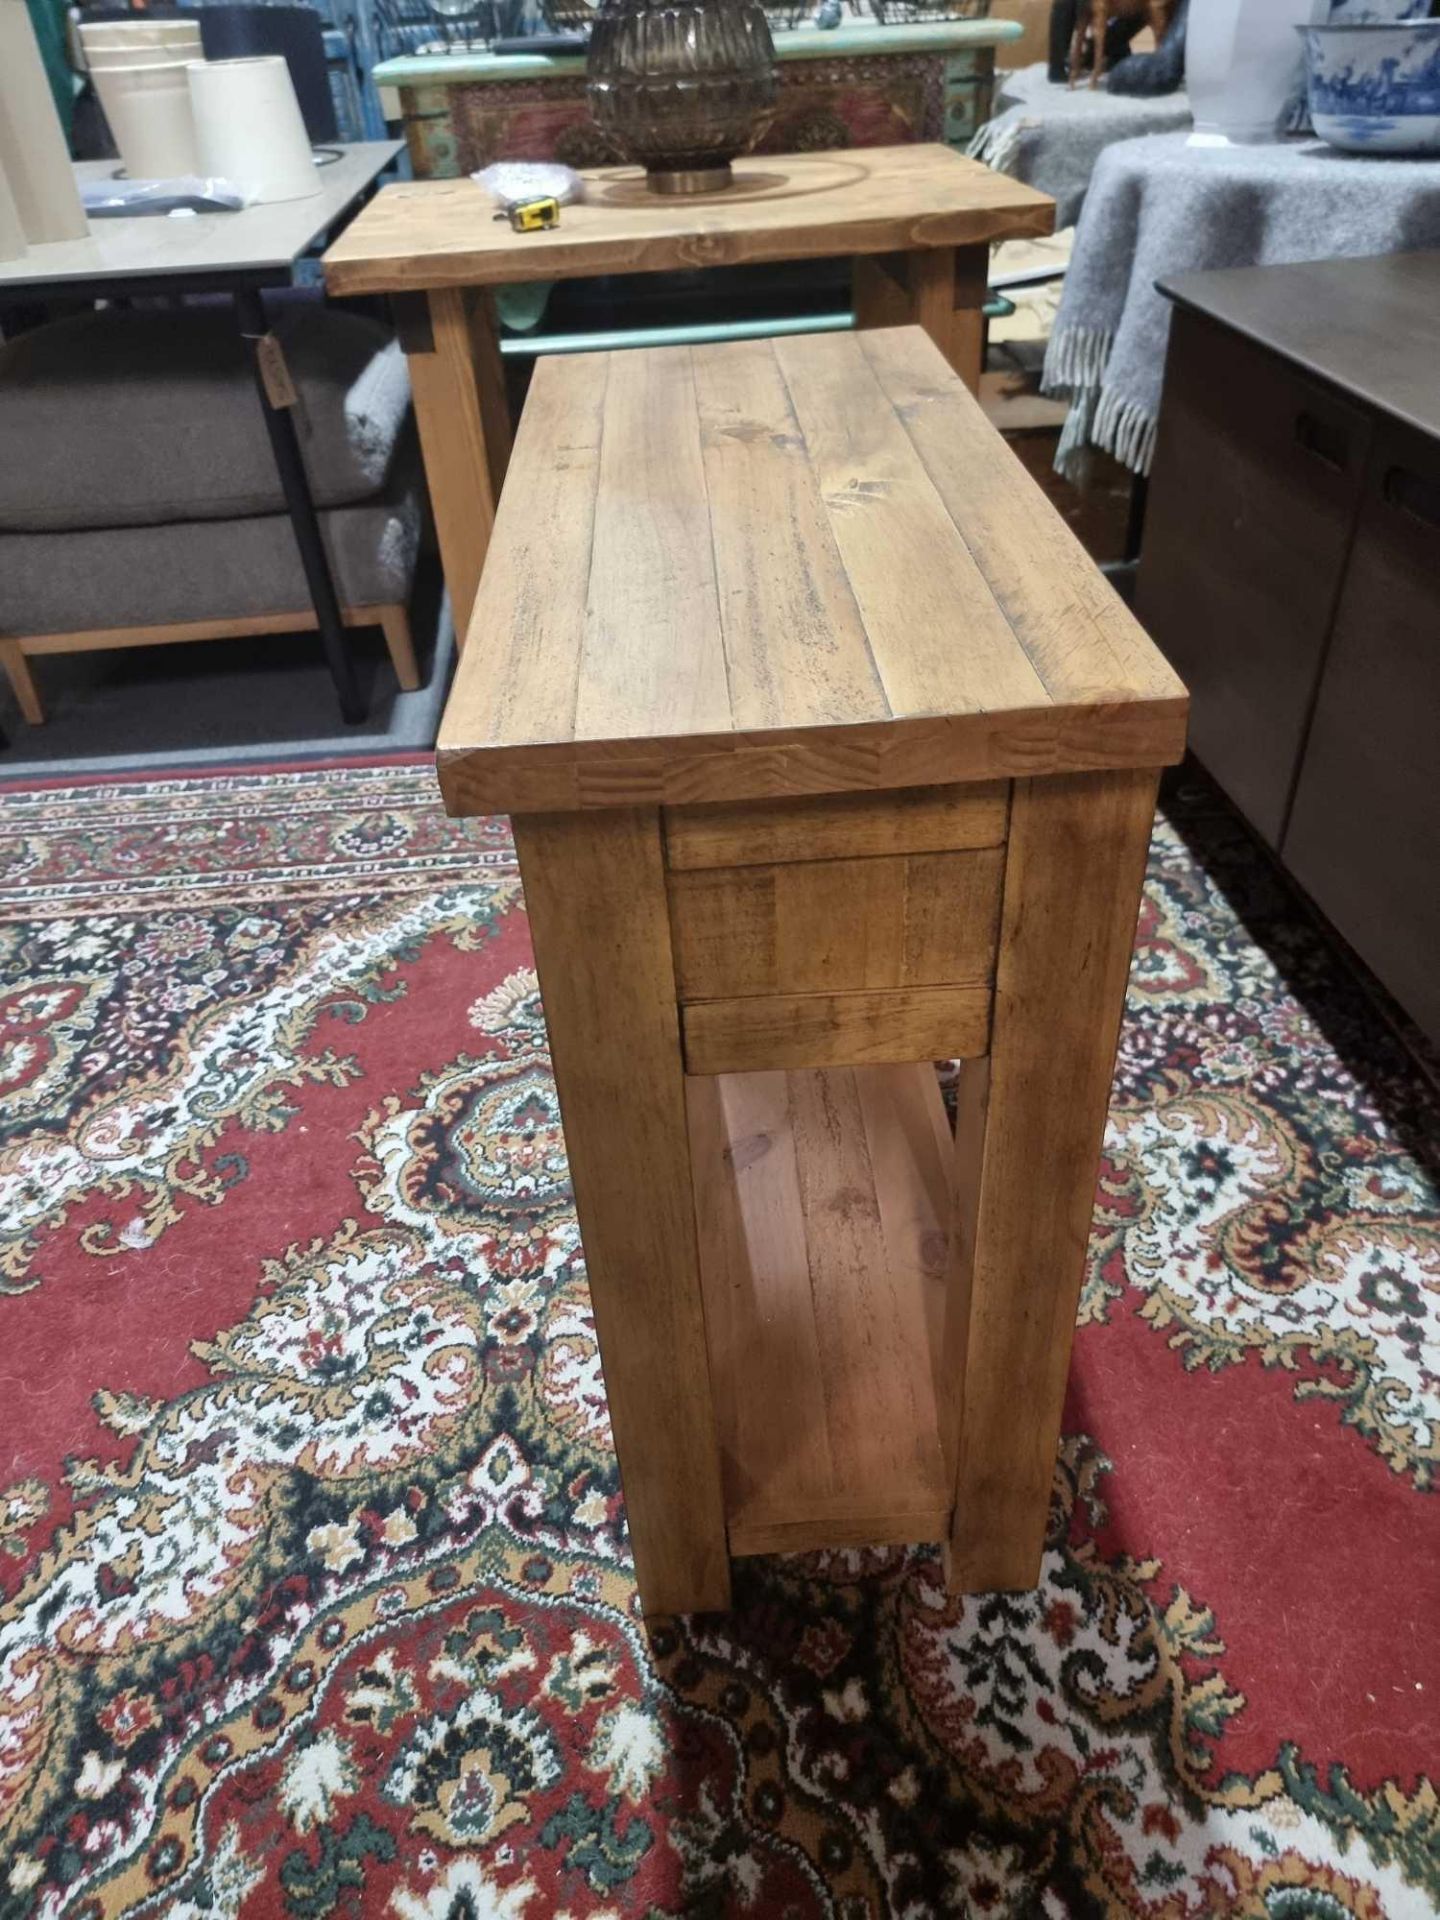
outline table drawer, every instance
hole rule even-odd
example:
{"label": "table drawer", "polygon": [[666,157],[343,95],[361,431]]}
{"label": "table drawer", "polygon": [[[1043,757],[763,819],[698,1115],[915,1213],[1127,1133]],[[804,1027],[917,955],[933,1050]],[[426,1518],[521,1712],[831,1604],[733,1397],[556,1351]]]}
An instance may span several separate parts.
{"label": "table drawer", "polygon": [[682,870],[999,847],[1006,838],[1009,790],[1006,781],[807,796],[757,804],[712,804],[664,809],[667,865]]}
{"label": "table drawer", "polygon": [[989,981],[993,972],[1005,849],[996,848],[671,871],[668,882],[674,958],[680,1002],[781,994],[836,993]]}

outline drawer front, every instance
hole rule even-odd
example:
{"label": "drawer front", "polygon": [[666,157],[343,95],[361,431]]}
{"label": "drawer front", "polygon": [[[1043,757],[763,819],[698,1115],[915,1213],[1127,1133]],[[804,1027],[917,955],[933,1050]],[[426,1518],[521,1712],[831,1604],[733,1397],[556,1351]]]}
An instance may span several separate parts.
{"label": "drawer front", "polygon": [[812,796],[761,804],[715,804],[665,809],[666,862],[674,870],[683,870],[998,847],[1005,841],[1008,812],[1007,782]]}
{"label": "drawer front", "polygon": [[993,974],[1005,850],[999,847],[844,859],[777,861],[756,865],[671,871],[668,882],[676,975],[681,1003],[762,995],[842,993],[989,981]]}

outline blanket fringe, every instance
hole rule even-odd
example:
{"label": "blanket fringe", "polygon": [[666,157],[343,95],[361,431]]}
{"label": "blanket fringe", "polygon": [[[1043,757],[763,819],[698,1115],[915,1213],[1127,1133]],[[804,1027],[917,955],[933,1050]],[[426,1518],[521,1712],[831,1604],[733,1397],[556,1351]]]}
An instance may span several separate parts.
{"label": "blanket fringe", "polygon": [[1071,326],[1053,334],[1047,348],[1042,375],[1041,391],[1047,395],[1101,387],[1115,338],[1113,329]]}
{"label": "blanket fringe", "polygon": [[1154,454],[1158,423],[1149,411],[1133,400],[1128,400],[1114,390],[1102,389],[1091,435],[1094,443],[1110,453],[1122,464],[1134,472],[1148,474]]}
{"label": "blanket fringe", "polygon": [[1004,112],[985,124],[977,131],[967,149],[968,156],[985,164],[1000,173],[1008,173],[1017,155],[1024,121],[1022,116],[1013,112]]}
{"label": "blanket fringe", "polygon": [[1157,428],[1156,420],[1145,407],[1103,384],[1114,341],[1113,330],[1071,327],[1052,336],[1044,361],[1041,389],[1045,394],[1069,394],[1072,403],[1056,450],[1055,470],[1072,478],[1077,459],[1086,446],[1094,445],[1109,453],[1133,472],[1147,474],[1153,459]]}

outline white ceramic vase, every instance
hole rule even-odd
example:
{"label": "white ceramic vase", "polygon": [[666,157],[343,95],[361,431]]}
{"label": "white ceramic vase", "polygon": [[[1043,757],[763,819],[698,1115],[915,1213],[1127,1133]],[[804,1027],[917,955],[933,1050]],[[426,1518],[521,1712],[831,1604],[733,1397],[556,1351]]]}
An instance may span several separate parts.
{"label": "white ceramic vase", "polygon": [[1303,48],[1294,28],[1326,19],[1330,0],[1191,0],[1186,32],[1186,86],[1195,122],[1192,145],[1268,142],[1280,137],[1287,110],[1302,88]]}

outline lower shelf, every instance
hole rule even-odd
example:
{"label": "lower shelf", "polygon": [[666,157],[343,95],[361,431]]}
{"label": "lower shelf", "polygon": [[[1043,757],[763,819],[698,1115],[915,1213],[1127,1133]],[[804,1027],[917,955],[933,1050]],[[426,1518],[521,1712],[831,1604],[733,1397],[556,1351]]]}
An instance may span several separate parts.
{"label": "lower shelf", "polygon": [[946,1281],[953,1149],[934,1071],[925,1064],[694,1077],[687,1084],[707,1337],[720,1432],[730,1550],[736,1555],[942,1539],[948,1529],[951,1494],[944,1463],[937,1378]]}

